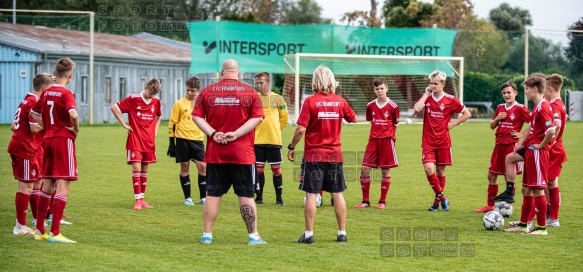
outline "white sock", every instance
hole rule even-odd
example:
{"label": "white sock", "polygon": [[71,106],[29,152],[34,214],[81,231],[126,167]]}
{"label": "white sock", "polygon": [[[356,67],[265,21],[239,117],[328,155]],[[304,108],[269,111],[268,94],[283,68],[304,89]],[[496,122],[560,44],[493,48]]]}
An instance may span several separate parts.
{"label": "white sock", "polygon": [[305,238],[309,238],[309,237],[313,236],[313,231],[305,231]]}
{"label": "white sock", "polygon": [[259,236],[258,232],[255,232],[247,235],[251,238],[259,238]]}
{"label": "white sock", "polygon": [[338,235],[346,235],[346,231],[344,230],[345,231],[338,230]]}
{"label": "white sock", "polygon": [[140,194],[134,194],[135,200],[139,200],[140,198]]}
{"label": "white sock", "polygon": [[212,237],[212,232],[209,233],[203,232],[203,236],[207,237],[211,237],[212,239],[213,235]]}

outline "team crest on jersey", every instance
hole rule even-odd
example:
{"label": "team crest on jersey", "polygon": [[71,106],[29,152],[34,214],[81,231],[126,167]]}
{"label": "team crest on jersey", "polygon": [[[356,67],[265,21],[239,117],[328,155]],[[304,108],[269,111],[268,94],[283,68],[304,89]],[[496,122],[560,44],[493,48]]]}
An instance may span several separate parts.
{"label": "team crest on jersey", "polygon": [[136,156],[134,152],[132,151],[131,153],[131,157],[134,158],[136,157],[134,156]]}
{"label": "team crest on jersey", "polygon": [[550,120],[546,120],[548,121],[545,121],[545,126],[548,126],[546,127],[551,126],[551,122],[552,123]]}
{"label": "team crest on jersey", "polygon": [[37,173],[36,170],[32,170],[31,174],[33,178],[34,177],[38,174]]}
{"label": "team crest on jersey", "polygon": [[375,114],[375,112],[372,112],[373,117]]}
{"label": "team crest on jersey", "polygon": [[137,116],[141,116],[141,112],[137,112]]}
{"label": "team crest on jersey", "polygon": [[384,114],[383,114],[385,118],[385,119],[389,117],[389,113],[388,112],[384,112]]}
{"label": "team crest on jersey", "polygon": [[559,113],[557,112],[555,112],[554,115],[554,117],[558,118],[559,117]]}
{"label": "team crest on jersey", "polygon": [[153,114],[155,110],[153,106],[151,107],[151,111]]}
{"label": "team crest on jersey", "polygon": [[440,107],[441,111],[443,111],[445,107],[446,106],[442,103],[441,105],[440,103],[439,109]]}
{"label": "team crest on jersey", "polygon": [[275,108],[277,108],[277,104],[274,100],[272,103],[272,107]]}
{"label": "team crest on jersey", "polygon": [[517,117],[515,116],[513,112],[510,116],[510,119],[513,120]]}

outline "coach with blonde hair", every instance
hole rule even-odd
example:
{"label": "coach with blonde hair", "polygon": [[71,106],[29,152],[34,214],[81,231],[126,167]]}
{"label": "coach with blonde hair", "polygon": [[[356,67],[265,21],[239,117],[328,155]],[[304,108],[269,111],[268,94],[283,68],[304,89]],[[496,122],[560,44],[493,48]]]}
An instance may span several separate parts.
{"label": "coach with blonde hair", "polygon": [[305,219],[305,233],[296,241],[300,243],[314,244],[315,240],[313,232],[313,228],[316,211],[316,197],[321,189],[331,193],[338,225],[337,242],[347,242],[346,229],[346,205],[342,192],[347,188],[345,182],[342,166],[343,161],[340,140],[342,122],[343,118],[350,122],[356,122],[356,115],[345,99],[335,94],[336,82],[334,75],[328,67],[320,66],[313,72],[312,87],[315,94],[304,101],[297,123],[298,127],[295,131],[292,141],[288,146],[288,159],[294,162],[294,149],[305,133],[304,156],[302,163],[302,170],[299,189],[306,192],[306,200],[304,209]]}

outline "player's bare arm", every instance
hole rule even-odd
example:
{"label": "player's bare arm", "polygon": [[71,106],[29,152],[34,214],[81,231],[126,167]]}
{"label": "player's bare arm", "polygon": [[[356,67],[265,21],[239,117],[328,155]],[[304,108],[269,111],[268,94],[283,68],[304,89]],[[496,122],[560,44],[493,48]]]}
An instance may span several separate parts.
{"label": "player's bare arm", "polygon": [[425,103],[427,99],[431,94],[433,90],[433,86],[432,85],[428,85],[426,88],[424,93],[419,100],[414,105],[414,111],[417,113],[421,112],[424,108],[425,107]]}
{"label": "player's bare arm", "polygon": [[464,108],[464,111],[463,111],[461,116],[455,120],[448,123],[448,130],[449,130],[458,125],[464,122],[470,118],[471,116],[471,114],[467,108]]}
{"label": "player's bare arm", "polygon": [[71,110],[70,112],[69,110],[70,119],[73,125],[73,127],[64,127],[67,129],[72,132],[76,137],[80,130],[79,123],[79,118],[78,114],[76,110]]}
{"label": "player's bare arm", "polygon": [[287,156],[289,161],[293,162],[295,153],[294,151],[295,147],[303,137],[306,131],[306,127],[299,125],[298,125],[295,131],[293,136],[292,141],[288,146],[288,152]]}
{"label": "player's bare arm", "polygon": [[42,122],[42,118],[39,114],[32,112],[30,112],[29,115],[31,117],[35,120],[36,123],[42,127],[44,127]]}
{"label": "player's bare arm", "polygon": [[224,136],[227,141],[228,142],[232,142],[251,131],[258,125],[262,122],[263,118],[261,117],[257,117],[259,118],[251,118],[240,127],[236,130],[233,132],[226,132]]}
{"label": "player's bare arm", "polygon": [[225,136],[224,132],[220,132],[215,130],[206,120],[206,119],[196,116],[192,116],[192,119],[195,123],[208,137],[212,139],[216,142],[220,144],[227,144],[227,140],[223,137]]}
{"label": "player's bare arm", "polygon": [[546,130],[545,136],[543,140],[540,144],[534,144],[529,147],[530,148],[539,149],[539,150],[545,147],[548,142],[554,137],[556,133],[554,128],[553,128]]}
{"label": "player's bare arm", "polygon": [[498,125],[500,120],[506,118],[507,114],[506,112],[500,112],[492,121],[490,124],[490,127],[493,131]]}
{"label": "player's bare arm", "polygon": [[518,139],[522,138],[530,133],[530,127],[527,127],[524,131],[520,132],[514,131],[516,130],[511,131],[511,136]]}
{"label": "player's bare arm", "polygon": [[161,124],[161,119],[162,118],[158,117],[157,118],[155,130],[155,136],[157,136],[159,128],[160,122]]}
{"label": "player's bare arm", "polygon": [[111,106],[111,110],[115,117],[122,126],[124,128],[130,131],[132,130],[130,126],[126,124],[121,115],[121,113],[115,104]]}

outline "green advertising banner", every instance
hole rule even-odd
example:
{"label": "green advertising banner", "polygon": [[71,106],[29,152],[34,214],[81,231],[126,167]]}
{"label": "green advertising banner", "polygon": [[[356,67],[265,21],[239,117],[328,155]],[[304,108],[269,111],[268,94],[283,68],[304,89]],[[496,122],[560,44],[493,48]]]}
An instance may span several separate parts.
{"label": "green advertising banner", "polygon": [[[189,73],[193,74],[219,72],[224,61],[228,59],[234,59],[238,61],[242,72],[253,73],[263,71],[281,74],[285,73],[284,55],[303,53],[373,55],[418,56],[451,56],[456,31],[435,28],[427,29],[386,29],[331,25],[271,25],[243,23],[220,21],[188,22],[192,53],[192,59]],[[354,74],[360,74],[358,67],[354,67]]]}

